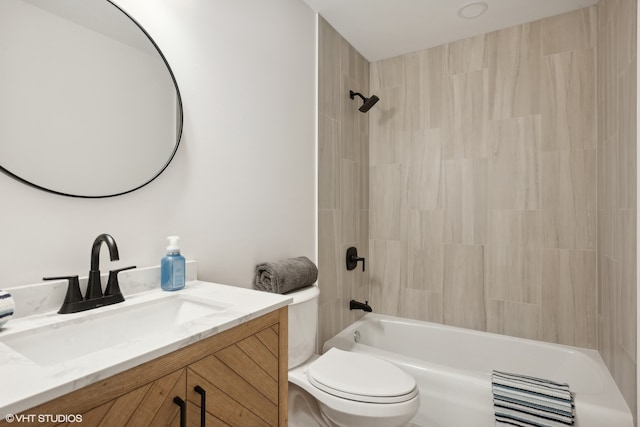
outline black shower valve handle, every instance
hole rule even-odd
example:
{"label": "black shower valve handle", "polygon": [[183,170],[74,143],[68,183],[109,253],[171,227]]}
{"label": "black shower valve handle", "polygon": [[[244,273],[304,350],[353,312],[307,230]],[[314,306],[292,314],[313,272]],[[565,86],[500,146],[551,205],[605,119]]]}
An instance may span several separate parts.
{"label": "black shower valve handle", "polygon": [[355,269],[358,261],[362,261],[362,271],[365,272],[365,264],[366,260],[362,257],[358,257],[357,253],[357,249],[355,247],[351,247],[347,249],[346,256],[346,267],[348,271]]}

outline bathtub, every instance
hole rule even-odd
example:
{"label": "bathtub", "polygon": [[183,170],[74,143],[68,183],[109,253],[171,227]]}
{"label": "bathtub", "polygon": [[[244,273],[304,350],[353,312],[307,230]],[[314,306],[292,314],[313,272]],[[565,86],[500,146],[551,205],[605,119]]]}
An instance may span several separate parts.
{"label": "bathtub", "polygon": [[567,383],[575,394],[576,427],[633,427],[632,416],[617,387],[597,351],[518,338],[425,322],[369,313],[325,343],[323,351],[336,347],[345,350],[372,354],[394,363],[415,377],[421,398],[420,410],[410,424],[425,427],[494,427],[494,420],[490,376],[493,369],[539,377]]}

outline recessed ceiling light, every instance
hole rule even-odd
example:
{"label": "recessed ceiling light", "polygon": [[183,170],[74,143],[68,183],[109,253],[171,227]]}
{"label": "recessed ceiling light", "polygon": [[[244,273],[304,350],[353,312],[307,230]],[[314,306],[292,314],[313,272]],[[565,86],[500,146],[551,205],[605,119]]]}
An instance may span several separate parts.
{"label": "recessed ceiling light", "polygon": [[488,4],[485,2],[472,2],[461,7],[458,11],[458,16],[465,19],[473,19],[478,17],[482,15],[486,12],[488,8]]}

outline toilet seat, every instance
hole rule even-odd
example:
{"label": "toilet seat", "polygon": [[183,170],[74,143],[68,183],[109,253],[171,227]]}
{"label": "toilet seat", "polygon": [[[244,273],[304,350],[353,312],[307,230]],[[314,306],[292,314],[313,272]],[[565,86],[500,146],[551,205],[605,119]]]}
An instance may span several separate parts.
{"label": "toilet seat", "polygon": [[336,348],[332,348],[310,364],[307,370],[307,378],[313,386],[325,392],[344,399],[368,403],[381,403],[385,404],[405,402],[414,398],[418,392],[414,378],[396,366],[384,360],[364,354],[344,351]]}

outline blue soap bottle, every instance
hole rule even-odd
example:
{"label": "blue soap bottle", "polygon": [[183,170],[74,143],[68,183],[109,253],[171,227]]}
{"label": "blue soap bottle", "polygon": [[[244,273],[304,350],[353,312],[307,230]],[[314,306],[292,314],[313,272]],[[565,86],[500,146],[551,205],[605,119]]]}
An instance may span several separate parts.
{"label": "blue soap bottle", "polygon": [[175,291],[184,288],[185,284],[185,259],[180,253],[179,241],[181,237],[177,236],[169,236],[168,238],[169,244],[167,248],[167,255],[162,258],[161,263],[161,288],[166,291]]}

